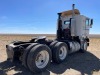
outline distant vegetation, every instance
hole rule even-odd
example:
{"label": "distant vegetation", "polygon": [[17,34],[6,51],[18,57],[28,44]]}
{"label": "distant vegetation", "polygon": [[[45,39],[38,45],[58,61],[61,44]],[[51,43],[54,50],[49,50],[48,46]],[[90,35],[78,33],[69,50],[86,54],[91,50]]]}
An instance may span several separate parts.
{"label": "distant vegetation", "polygon": [[[0,36],[35,36],[33,37],[38,36],[43,36],[52,37],[56,37],[56,34],[0,34]],[[90,38],[100,38],[100,34],[90,34]]]}

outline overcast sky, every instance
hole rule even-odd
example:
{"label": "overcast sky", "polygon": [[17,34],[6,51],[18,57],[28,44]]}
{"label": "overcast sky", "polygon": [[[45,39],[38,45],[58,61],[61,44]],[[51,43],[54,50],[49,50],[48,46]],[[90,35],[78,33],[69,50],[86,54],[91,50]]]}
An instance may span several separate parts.
{"label": "overcast sky", "polygon": [[98,0],[0,0],[0,33],[24,33],[29,34],[27,33],[32,34],[54,34],[56,33],[57,17],[57,13],[63,11],[67,10],[72,9],[72,5],[73,3],[76,4],[76,8],[80,10],[81,14],[82,14],[89,17],[94,19],[94,23],[93,27],[90,32],[92,34],[100,34],[100,1]]}

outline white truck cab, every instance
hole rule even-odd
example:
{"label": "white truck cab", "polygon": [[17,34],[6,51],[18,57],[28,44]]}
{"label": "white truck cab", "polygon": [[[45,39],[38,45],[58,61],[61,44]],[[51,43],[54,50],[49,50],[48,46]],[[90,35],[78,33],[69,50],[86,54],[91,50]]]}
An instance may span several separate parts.
{"label": "white truck cab", "polygon": [[[63,16],[61,17],[62,23],[62,30],[66,29],[70,29],[71,27],[71,36],[81,36],[85,38],[85,37],[89,37],[89,31],[92,26],[92,19],[89,18],[83,15],[77,14],[79,15],[75,15],[73,19],[72,16],[72,15],[67,16]],[[71,18],[71,22],[70,20]]]}

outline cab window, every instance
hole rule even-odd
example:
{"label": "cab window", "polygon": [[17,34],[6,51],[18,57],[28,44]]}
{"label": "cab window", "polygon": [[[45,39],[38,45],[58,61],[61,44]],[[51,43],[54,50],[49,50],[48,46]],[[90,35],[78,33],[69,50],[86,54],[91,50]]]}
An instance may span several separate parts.
{"label": "cab window", "polygon": [[65,26],[66,25],[69,25],[70,23],[70,21],[68,20],[66,21],[64,21]]}
{"label": "cab window", "polygon": [[89,24],[89,20],[87,18],[86,20],[86,26],[90,25]]}
{"label": "cab window", "polygon": [[90,19],[86,19],[86,26],[89,26],[91,22]]}

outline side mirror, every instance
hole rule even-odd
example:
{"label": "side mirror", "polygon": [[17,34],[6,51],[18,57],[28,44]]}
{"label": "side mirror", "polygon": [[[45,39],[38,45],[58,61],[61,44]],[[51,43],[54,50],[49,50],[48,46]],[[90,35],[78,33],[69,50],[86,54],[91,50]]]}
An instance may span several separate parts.
{"label": "side mirror", "polygon": [[90,27],[92,28],[93,23],[93,19],[91,19]]}

